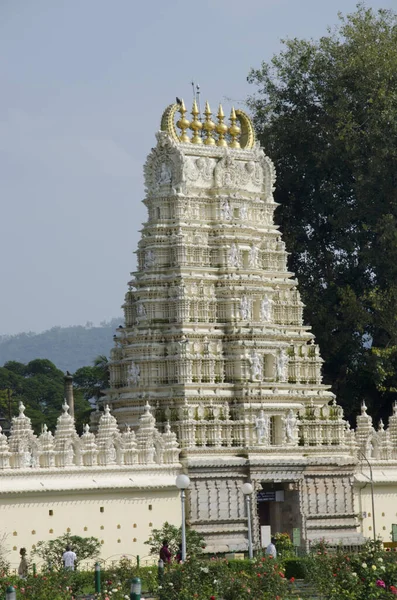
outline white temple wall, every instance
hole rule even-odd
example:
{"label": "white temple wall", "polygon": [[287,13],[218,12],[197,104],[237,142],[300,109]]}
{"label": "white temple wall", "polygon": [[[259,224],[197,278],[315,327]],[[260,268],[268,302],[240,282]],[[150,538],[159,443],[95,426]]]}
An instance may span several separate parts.
{"label": "white temple wall", "polygon": [[[181,521],[180,499],[179,492],[174,485],[170,489],[152,490],[129,490],[116,492],[100,490],[90,491],[85,490],[63,493],[45,492],[38,494],[23,493],[0,498],[0,534],[7,534],[6,545],[9,551],[8,557],[14,568],[19,564],[19,549],[24,546],[30,554],[39,540],[49,541],[67,533],[84,537],[94,536],[101,541],[101,559],[117,560],[123,555],[139,557],[145,562],[149,554],[149,546],[144,544],[149,537],[153,529],[161,528],[165,521],[178,526]],[[41,561],[37,556],[34,560],[39,566]]]}
{"label": "white temple wall", "polygon": [[[384,542],[392,542],[392,525],[397,523],[397,467],[389,470],[385,466],[382,470],[373,467],[374,489],[375,525],[376,537],[381,539]],[[354,491],[355,503],[355,510],[359,518],[359,529],[365,538],[373,539],[373,514],[372,505],[371,484],[369,478],[369,470],[366,468],[356,473]]]}

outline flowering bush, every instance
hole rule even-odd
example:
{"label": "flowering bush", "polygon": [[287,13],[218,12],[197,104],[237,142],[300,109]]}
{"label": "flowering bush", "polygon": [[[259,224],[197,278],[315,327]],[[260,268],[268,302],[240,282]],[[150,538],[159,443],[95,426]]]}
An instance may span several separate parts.
{"label": "flowering bush", "polygon": [[308,578],[322,594],[326,595],[329,600],[337,600],[345,598],[351,600],[372,600],[394,598],[396,594],[397,572],[397,560],[395,554],[385,552],[379,543],[367,543],[360,552],[355,554],[346,554],[342,549],[332,552],[324,546],[321,550],[314,552],[308,560],[306,565]]}
{"label": "flowering bush", "polygon": [[[192,559],[183,564],[172,563],[164,568],[162,579],[158,580],[157,566],[137,568],[133,562],[124,556],[115,567],[101,572],[102,591],[97,600],[129,600],[131,578],[138,576],[142,579],[142,590],[161,600],[283,600],[296,595],[293,575],[287,579],[284,564],[288,566],[288,561],[280,562],[269,556],[260,556],[252,561],[246,560],[242,561],[213,558]],[[378,544],[368,544],[358,554],[347,554],[342,549],[332,550],[322,543],[321,549],[317,549],[304,560],[306,578],[314,587],[319,597],[323,595],[328,600],[397,600],[397,553],[385,552]],[[94,571],[74,572],[61,571],[31,575],[25,580],[5,575],[0,578],[0,598],[4,598],[6,589],[10,584],[16,586],[18,600],[71,600],[84,595],[94,593]]]}
{"label": "flowering bush", "polygon": [[207,600],[211,598],[227,600],[256,600],[260,598],[272,600],[276,597],[280,600],[289,594],[289,584],[280,565],[270,556],[255,559],[253,562],[241,561],[240,570],[236,561],[229,562],[225,559],[214,559],[210,561],[190,561],[182,565],[173,565],[165,570],[163,581],[159,593],[159,597],[169,600]]}

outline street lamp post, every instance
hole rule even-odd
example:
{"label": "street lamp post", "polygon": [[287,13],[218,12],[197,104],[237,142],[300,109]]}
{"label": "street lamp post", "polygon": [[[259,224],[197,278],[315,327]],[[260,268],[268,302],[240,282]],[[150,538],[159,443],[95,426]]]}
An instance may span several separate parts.
{"label": "street lamp post", "polygon": [[253,485],[247,482],[242,485],[242,491],[245,497],[248,525],[248,545],[249,559],[253,559],[252,529],[251,526],[251,511],[250,507],[251,501],[251,496],[253,492]]}
{"label": "street lamp post", "polygon": [[190,483],[190,479],[186,474],[181,474],[177,476],[175,483],[181,493],[181,502],[182,524],[182,562],[185,562],[186,558],[186,534],[185,511],[185,490],[189,487]]}
{"label": "street lamp post", "polygon": [[374,491],[374,487],[373,476],[372,467],[368,459],[365,454],[362,450],[358,450],[359,457],[360,457],[367,462],[369,468],[370,474],[371,493],[372,509],[373,534],[373,539],[375,543],[376,541],[376,535],[375,516],[375,512]]}

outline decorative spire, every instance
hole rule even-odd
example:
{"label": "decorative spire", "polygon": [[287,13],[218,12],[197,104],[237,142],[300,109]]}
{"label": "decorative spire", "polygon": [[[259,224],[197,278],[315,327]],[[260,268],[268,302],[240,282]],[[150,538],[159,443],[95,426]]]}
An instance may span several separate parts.
{"label": "decorative spire", "polygon": [[193,132],[193,135],[191,141],[192,144],[202,144],[202,140],[199,133],[202,129],[203,125],[198,118],[199,112],[196,100],[194,98],[192,110],[191,114],[192,114],[193,118],[190,124],[190,128]]}
{"label": "decorative spire", "polygon": [[240,134],[241,133],[241,129],[237,124],[236,126],[237,118],[234,107],[233,106],[231,112],[230,116],[230,120],[231,124],[228,131],[231,137],[231,140],[229,144],[229,147],[234,148],[240,148],[240,144],[237,138]]}
{"label": "decorative spire", "polygon": [[[181,142],[186,143],[203,144],[201,130],[205,131],[205,137],[204,144],[208,146],[216,145],[221,147],[225,147],[229,146],[230,148],[248,150],[253,149],[255,145],[255,134],[253,124],[251,118],[242,110],[232,108],[230,119],[231,123],[229,127],[224,123],[224,114],[222,106],[220,104],[218,115],[218,124],[215,126],[210,118],[211,114],[210,108],[207,101],[204,113],[205,119],[203,124],[200,115],[198,96],[193,101],[192,113],[193,117],[191,122],[185,117],[186,109],[183,99],[176,102],[168,106],[163,113],[161,121],[161,131],[166,133],[175,143]],[[186,132],[189,128],[194,132],[191,140]],[[214,129],[219,136],[217,143],[213,137]],[[178,113],[181,115],[175,124],[175,119]],[[230,144],[226,136],[227,132],[230,136]]]}
{"label": "decorative spire", "polygon": [[183,100],[183,98],[179,107],[179,112],[181,116],[181,118],[177,121],[176,125],[181,131],[179,138],[180,142],[185,143],[189,143],[190,139],[186,132],[190,125],[190,122],[185,118],[185,114],[187,111]]}
{"label": "decorative spire", "polygon": [[205,105],[204,116],[205,114],[205,121],[203,125],[203,128],[205,132],[206,138],[204,142],[204,145],[214,146],[216,142],[212,134],[215,129],[215,123],[211,119],[212,113],[208,101],[207,101]]}
{"label": "decorative spire", "polygon": [[228,130],[228,129],[227,125],[223,122],[225,117],[222,105],[220,103],[217,116],[218,120],[218,124],[216,126],[216,131],[218,134],[218,140],[216,144],[218,146],[223,147],[227,147],[227,143],[225,139],[225,136]]}

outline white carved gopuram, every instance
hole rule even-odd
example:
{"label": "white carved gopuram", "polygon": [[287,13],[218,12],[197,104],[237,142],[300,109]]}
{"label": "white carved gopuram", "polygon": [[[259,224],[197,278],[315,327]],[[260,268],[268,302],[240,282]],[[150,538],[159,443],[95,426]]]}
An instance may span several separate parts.
{"label": "white carved gopuram", "polygon": [[169,106],[164,112],[155,147],[150,152],[144,168],[148,217],[137,249],[138,265],[132,276],[124,303],[125,323],[117,338],[111,357],[111,383],[103,402],[110,405],[119,424],[136,427],[146,401],[151,405],[160,431],[169,422],[182,450],[181,459],[192,480],[189,496],[189,523],[204,533],[210,549],[242,548],[246,543],[246,522],[241,486],[246,479],[252,480],[256,494],[262,491],[283,501],[253,503],[254,537],[259,546],[260,526],[290,532],[299,527],[304,541],[327,535],[352,542],[357,539],[352,484],[355,460],[355,440],[329,388],[322,383],[322,359],[309,326],[303,324],[301,301],[296,280],[287,267],[287,254],[274,219],[275,167],[256,142],[251,120],[243,111],[232,110],[228,124],[221,105],[214,121],[207,102],[202,119],[194,102],[190,121],[183,103]]}

